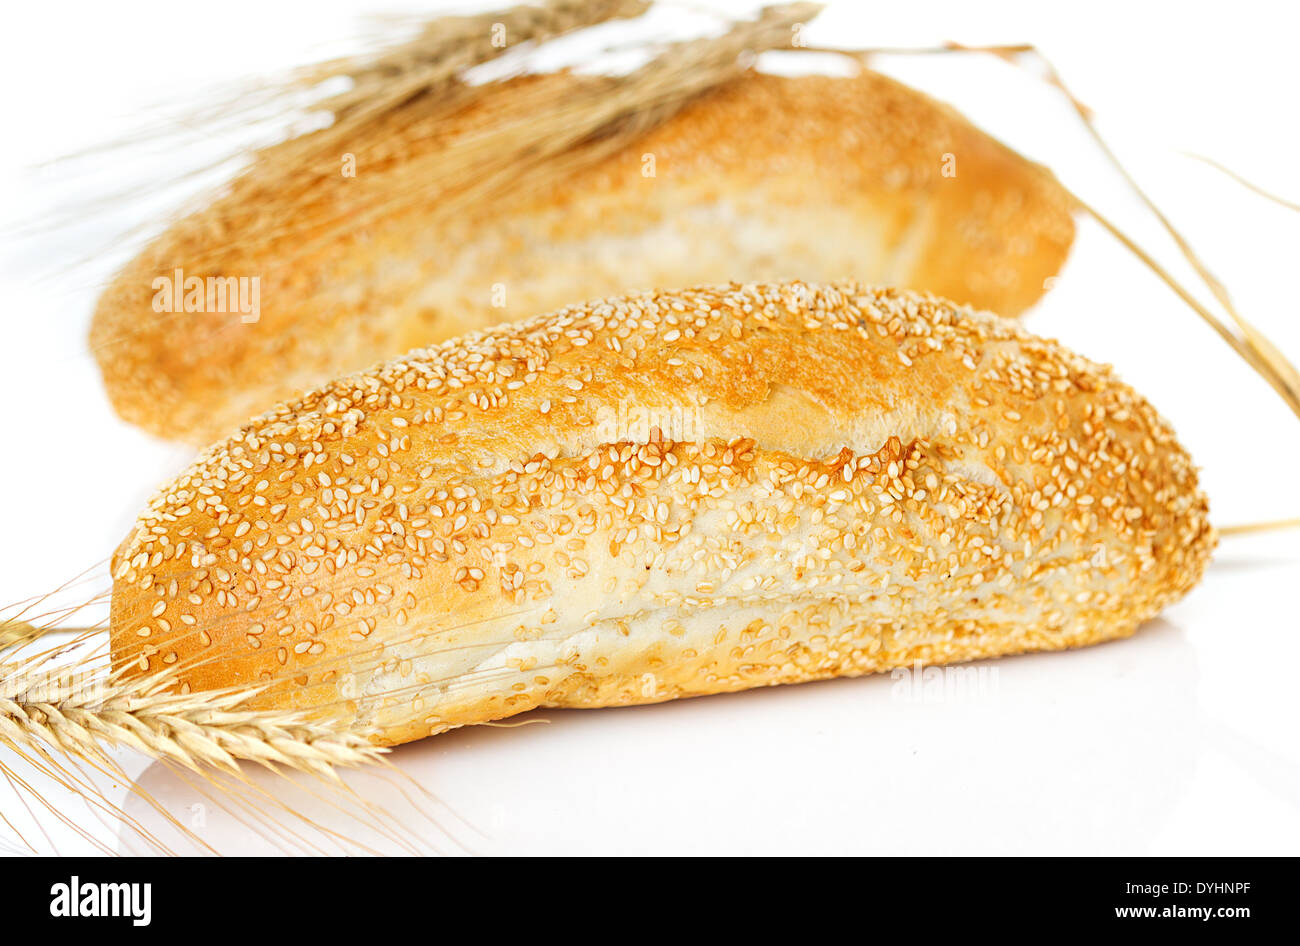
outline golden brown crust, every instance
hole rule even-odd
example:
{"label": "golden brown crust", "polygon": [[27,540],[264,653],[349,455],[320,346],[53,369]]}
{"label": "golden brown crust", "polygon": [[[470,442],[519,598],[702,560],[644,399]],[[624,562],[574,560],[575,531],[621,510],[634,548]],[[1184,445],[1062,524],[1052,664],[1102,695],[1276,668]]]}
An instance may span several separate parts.
{"label": "golden brown crust", "polygon": [[[1073,236],[1069,198],[1048,172],[1000,146],[944,105],[869,71],[855,78],[749,76],[713,91],[625,150],[561,180],[550,192],[491,201],[429,225],[430,208],[445,195],[410,200],[413,167],[441,144],[504,120],[522,87],[590,81],[562,74],[505,83],[497,100],[435,125],[407,118],[376,143],[356,143],[357,177],[345,179],[336,165],[312,170],[298,193],[256,188],[257,164],[242,187],[170,229],[117,277],[98,305],[91,337],[111,399],[121,416],[163,436],[206,442],[279,400],[400,353],[494,323],[524,318],[572,301],[636,290],[742,280],[849,279],[921,289],[1015,316],[1039,297],[1065,258]],[[179,270],[187,277],[258,277],[261,319],[245,325],[239,313],[155,313],[153,280]],[[379,224],[323,233],[313,221],[361,218],[369,209],[396,206]]]}
{"label": "golden brown crust", "polygon": [[903,291],[789,283],[651,293],[580,306],[450,342],[331,383],[249,424],[160,491],[114,558],[114,659],[139,671],[175,667],[193,689],[268,683],[263,705],[317,710],[344,705],[358,729],[390,744],[543,706],[596,706],[643,702],[1016,652],[1077,646],[1126,635],[1197,582],[1215,540],[1191,461],[1151,406],[1109,372],[1002,319]]}

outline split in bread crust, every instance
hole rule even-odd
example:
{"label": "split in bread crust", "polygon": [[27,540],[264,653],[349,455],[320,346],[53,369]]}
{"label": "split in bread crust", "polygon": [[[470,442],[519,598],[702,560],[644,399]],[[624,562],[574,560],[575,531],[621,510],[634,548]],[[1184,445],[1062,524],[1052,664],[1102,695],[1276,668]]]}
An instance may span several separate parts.
{"label": "split in bread crust", "polygon": [[1127,635],[1198,581],[1215,541],[1192,462],[1153,407],[1109,371],[995,316],[904,291],[787,282],[649,293],[591,303],[464,337],[328,384],[257,419],[209,450],[156,496],[114,558],[113,657],[131,673],[176,668],[186,689],[266,685],[256,704],[334,714],[379,743],[396,743],[545,706],[623,705],[999,655],[1080,646]]}
{"label": "split in bread crust", "polygon": [[[281,400],[419,346],[570,303],[629,291],[739,281],[852,279],[923,290],[1013,317],[1034,302],[1062,264],[1073,238],[1072,200],[1050,174],[989,138],[948,107],[881,75],[866,72],[853,78],[746,76],[701,97],[654,131],[595,165],[562,174],[545,193],[511,194],[439,216],[438,206],[456,196],[431,189],[418,172],[420,160],[455,141],[510,121],[537,90],[596,81],[567,74],[507,81],[489,104],[431,124],[414,109],[377,141],[355,142],[356,177],[343,177],[337,164],[303,169],[300,188],[269,191],[256,185],[265,155],[229,194],[171,228],[119,274],[98,303],[91,338],[111,400],[122,417],[162,436],[206,443]],[[246,325],[240,312],[155,312],[155,278],[258,278],[259,321]],[[383,207],[379,221],[323,231],[315,221],[363,218]]]}

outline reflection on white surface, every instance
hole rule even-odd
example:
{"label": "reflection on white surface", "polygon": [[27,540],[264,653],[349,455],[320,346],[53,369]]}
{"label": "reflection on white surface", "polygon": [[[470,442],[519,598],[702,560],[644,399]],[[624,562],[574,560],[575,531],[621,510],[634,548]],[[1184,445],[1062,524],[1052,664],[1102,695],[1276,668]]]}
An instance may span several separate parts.
{"label": "reflection on white surface", "polygon": [[[1069,653],[1032,655],[982,663],[997,677],[944,699],[918,698],[886,675],[759,690],[645,707],[594,711],[539,711],[527,717],[550,721],[511,729],[474,727],[401,747],[391,755],[396,772],[362,771],[345,776],[355,798],[312,782],[314,796],[276,776],[252,774],[263,824],[255,830],[248,810],[226,800],[224,808],[158,763],[146,770],[137,785],[222,854],[309,851],[578,854],[587,853],[841,852],[847,853],[1143,852],[1192,776],[1203,735],[1196,704],[1197,670],[1193,652],[1177,626],[1157,619],[1132,639]],[[193,850],[137,795],[125,807],[142,825]],[[127,831],[123,851],[140,847]]]}

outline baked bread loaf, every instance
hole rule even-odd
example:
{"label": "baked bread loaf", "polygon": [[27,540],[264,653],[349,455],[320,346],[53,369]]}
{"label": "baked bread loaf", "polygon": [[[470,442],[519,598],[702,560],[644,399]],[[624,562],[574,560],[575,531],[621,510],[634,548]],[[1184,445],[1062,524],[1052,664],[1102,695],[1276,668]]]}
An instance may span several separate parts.
{"label": "baked bread loaf", "polygon": [[1108,371],[995,316],[905,291],[794,283],[647,293],[582,305],[448,342],[323,386],[252,421],[159,491],[113,559],[112,655],[126,675],[174,669],[184,690],[261,686],[254,705],[342,715],[341,726],[393,744],[535,708],[625,705],[1014,653],[1074,647],[1126,636],[1197,582],[1216,539],[1192,462],[1153,407]]}
{"label": "baked bread loaf", "polygon": [[[704,95],[628,148],[558,178],[549,190],[487,200],[430,221],[445,196],[435,188],[416,200],[410,169],[432,152],[517,116],[522,90],[538,85],[596,81],[563,73],[508,81],[482,105],[432,124],[407,116],[379,140],[355,142],[356,177],[344,177],[339,161],[302,169],[301,186],[291,191],[241,187],[170,228],[117,276],[99,301],[90,337],[113,405],[124,418],[162,436],[206,443],[281,400],[410,349],[572,302],[652,287],[667,288],[727,281],[844,278],[921,289],[1011,316],[1033,303],[1062,264],[1073,237],[1070,199],[1053,177],[978,131],[953,110],[879,74],[867,72],[854,78],[746,76]],[[164,292],[159,313],[157,279],[206,282],[209,277],[259,279],[257,322],[228,300],[223,311],[179,311]],[[386,210],[379,222],[321,232],[314,220],[361,219],[378,207]]]}

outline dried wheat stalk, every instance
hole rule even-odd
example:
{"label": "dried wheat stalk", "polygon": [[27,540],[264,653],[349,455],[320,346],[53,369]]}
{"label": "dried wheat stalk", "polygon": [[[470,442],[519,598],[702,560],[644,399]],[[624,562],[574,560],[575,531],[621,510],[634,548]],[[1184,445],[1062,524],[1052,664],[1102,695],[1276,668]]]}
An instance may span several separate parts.
{"label": "dried wheat stalk", "polygon": [[[746,73],[750,56],[769,50],[792,48],[795,26],[816,16],[821,6],[806,1],[766,7],[755,20],[737,22],[723,35],[669,44],[647,63],[627,75],[571,77],[564,83],[515,83],[504,108],[500,103],[503,80],[474,85],[463,80],[465,70],[505,51],[490,45],[490,24],[504,22],[511,45],[527,40],[544,40],[611,17],[637,15],[647,4],[606,0],[592,4],[552,2],[543,17],[531,6],[480,17],[434,21],[416,39],[380,57],[339,60],[300,73],[295,85],[310,85],[341,77],[352,79],[355,87],[320,104],[334,119],[327,128],[295,137],[260,152],[249,169],[229,183],[216,212],[183,224],[198,227],[194,245],[209,248],[197,256],[203,266],[218,269],[226,246],[276,245],[281,253],[307,255],[341,230],[360,231],[372,221],[417,205],[444,219],[474,204],[531,192],[623,148],[669,118],[696,97]],[[490,100],[496,105],[492,125],[469,135],[459,135],[419,159],[403,161],[400,175],[368,174],[369,199],[342,202],[335,187],[340,156],[361,143],[384,141],[387,127],[417,123],[435,140],[445,133],[447,120]],[[259,214],[260,194],[295,194],[303,212],[288,220]]]}
{"label": "dried wheat stalk", "polygon": [[[71,652],[66,646],[36,657],[0,663],[0,734],[15,745],[43,743],[77,758],[98,759],[101,745],[125,745],[155,758],[175,762],[195,771],[206,765],[237,772],[239,759],[330,775],[335,766],[351,767],[375,760],[385,751],[370,744],[363,733],[346,731],[296,713],[252,711],[241,708],[257,691],[177,693],[170,689],[170,673],[160,674],[143,685],[138,681],[123,683],[107,672],[81,686],[60,679],[57,658]],[[76,663],[79,676],[94,666],[93,655]]]}

